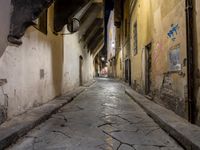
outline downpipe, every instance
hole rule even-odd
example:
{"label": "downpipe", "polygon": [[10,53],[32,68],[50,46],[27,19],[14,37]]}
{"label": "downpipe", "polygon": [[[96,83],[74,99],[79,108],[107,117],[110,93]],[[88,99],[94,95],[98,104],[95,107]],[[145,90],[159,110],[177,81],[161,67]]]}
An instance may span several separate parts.
{"label": "downpipe", "polygon": [[185,0],[186,12],[186,25],[187,39],[186,37],[187,43],[187,74],[188,94],[188,118],[189,122],[193,123],[194,125],[195,121],[195,115],[196,105],[194,87],[195,80],[194,77],[195,77],[194,72],[194,52],[193,35],[193,0]]}

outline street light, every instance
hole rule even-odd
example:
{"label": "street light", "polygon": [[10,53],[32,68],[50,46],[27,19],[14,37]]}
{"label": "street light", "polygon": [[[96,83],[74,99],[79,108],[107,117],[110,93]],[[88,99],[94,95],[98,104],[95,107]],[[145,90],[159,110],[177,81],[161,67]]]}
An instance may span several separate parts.
{"label": "street light", "polygon": [[115,44],[116,43],[112,42],[112,48],[115,48]]}

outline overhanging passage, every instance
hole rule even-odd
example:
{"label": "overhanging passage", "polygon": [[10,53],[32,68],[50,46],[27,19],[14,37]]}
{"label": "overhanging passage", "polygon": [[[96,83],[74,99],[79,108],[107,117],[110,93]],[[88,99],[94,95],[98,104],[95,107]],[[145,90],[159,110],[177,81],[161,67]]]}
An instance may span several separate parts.
{"label": "overhanging passage", "polygon": [[55,0],[57,1],[51,0],[12,0],[13,10],[11,18],[10,29],[10,31],[8,37],[8,41],[11,43],[19,45],[22,44],[21,38],[24,34],[27,28],[30,26],[35,24],[34,21],[35,20],[41,15],[43,11],[46,11],[50,5],[54,2],[55,4],[54,17],[54,30],[57,32],[61,31],[64,26],[69,23],[72,18],[91,0]]}

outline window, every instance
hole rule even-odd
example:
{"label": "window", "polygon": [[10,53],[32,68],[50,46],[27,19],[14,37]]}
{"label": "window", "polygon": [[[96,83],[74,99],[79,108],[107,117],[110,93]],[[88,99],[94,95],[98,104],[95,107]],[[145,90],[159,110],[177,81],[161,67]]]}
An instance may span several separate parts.
{"label": "window", "polygon": [[134,41],[133,45],[134,44],[133,46],[134,50],[133,48],[134,52],[134,55],[136,55],[138,50],[138,40],[137,27],[137,21],[134,25],[133,32],[133,43]]}
{"label": "window", "polygon": [[35,20],[35,24],[37,24],[33,26],[38,29],[40,31],[45,34],[47,34],[47,10],[46,10],[42,12],[37,20]]}

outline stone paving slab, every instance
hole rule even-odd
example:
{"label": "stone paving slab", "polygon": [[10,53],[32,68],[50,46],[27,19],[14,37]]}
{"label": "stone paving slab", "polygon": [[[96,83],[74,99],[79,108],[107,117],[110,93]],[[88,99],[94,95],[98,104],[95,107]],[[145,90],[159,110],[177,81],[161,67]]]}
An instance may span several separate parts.
{"label": "stone paving slab", "polygon": [[135,91],[128,87],[126,87],[126,93],[137,103],[146,111],[148,115],[152,117],[158,124],[174,138],[188,150],[200,150],[200,127],[191,124],[186,120],[182,118],[176,114],[172,111],[165,108],[149,100]]}
{"label": "stone paving slab", "polygon": [[67,93],[64,95],[55,99],[55,100],[49,102],[43,105],[32,109],[23,114],[16,117],[4,123],[0,126],[0,150],[1,150],[7,147],[11,144],[15,142],[21,137],[23,136],[32,129],[44,121],[48,119],[51,115],[55,113],[62,107],[70,102],[77,96],[85,90],[85,88],[81,87],[77,88],[77,89]]}
{"label": "stone paving slab", "polygon": [[74,99],[74,101],[63,107],[56,113],[54,114],[47,120],[32,130],[22,138],[14,145],[8,148],[8,150],[183,150],[183,148],[154,122],[152,118],[147,115],[142,108],[129,97],[125,92],[123,85],[113,80],[104,78],[102,79],[98,79],[96,84],[86,90],[80,95]]}

